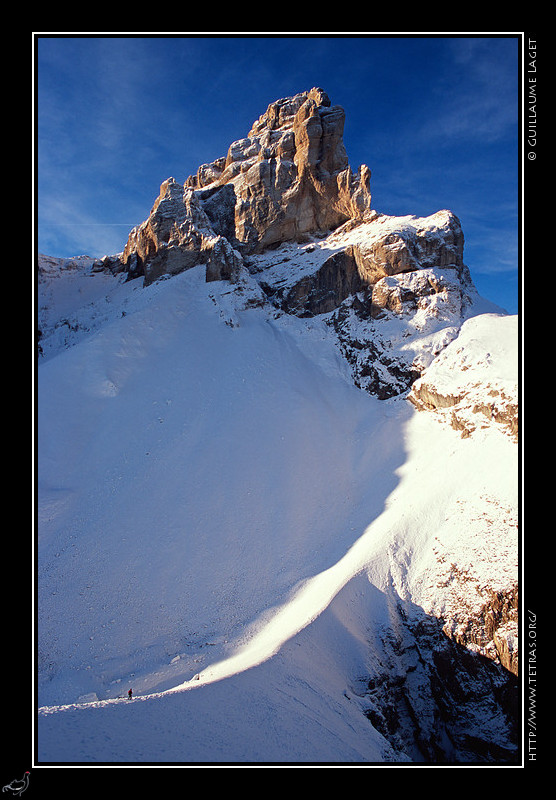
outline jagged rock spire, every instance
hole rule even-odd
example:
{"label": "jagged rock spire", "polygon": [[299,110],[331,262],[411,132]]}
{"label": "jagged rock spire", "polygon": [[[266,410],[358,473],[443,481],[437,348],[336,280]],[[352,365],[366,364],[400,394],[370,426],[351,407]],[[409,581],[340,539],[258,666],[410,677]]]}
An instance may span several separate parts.
{"label": "jagged rock spire", "polygon": [[273,102],[253,125],[247,137],[231,144],[225,157],[203,165],[181,185],[172,178],[164,182],[148,219],[131,232],[123,256],[124,268],[133,275],[144,274],[148,283],[164,272],[176,272],[200,262],[211,264],[207,278],[232,277],[240,267],[244,255],[260,252],[269,246],[286,241],[299,240],[311,233],[330,230],[351,219],[363,219],[370,210],[370,169],[364,165],[354,174],[350,168],[343,141],[345,114],[341,106],[331,104],[327,94],[321,89],[314,89]]}

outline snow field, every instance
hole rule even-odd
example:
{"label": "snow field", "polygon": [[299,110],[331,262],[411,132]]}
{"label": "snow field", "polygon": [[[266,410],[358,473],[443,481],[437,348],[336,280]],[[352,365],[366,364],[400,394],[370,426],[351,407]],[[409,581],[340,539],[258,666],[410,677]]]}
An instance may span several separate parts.
{"label": "snow field", "polygon": [[[114,278],[111,299],[100,318],[97,305],[82,306],[75,317],[87,331],[75,346],[52,354],[39,365],[38,445],[39,759],[46,762],[383,762],[400,758],[366,720],[357,687],[374,664],[373,631],[387,623],[390,591],[411,602],[430,603],[436,568],[435,537],[461,549],[452,515],[459,499],[468,506],[481,495],[512,506],[514,449],[496,430],[465,441],[454,431],[417,412],[403,398],[382,403],[355,388],[327,330],[315,320],[273,319],[262,309],[238,310],[226,286],[205,284],[203,270],[194,269],[141,291]],[[470,560],[480,551],[481,542],[470,543]],[[132,685],[135,700],[121,700]],[[99,701],[77,702],[93,692]]]}

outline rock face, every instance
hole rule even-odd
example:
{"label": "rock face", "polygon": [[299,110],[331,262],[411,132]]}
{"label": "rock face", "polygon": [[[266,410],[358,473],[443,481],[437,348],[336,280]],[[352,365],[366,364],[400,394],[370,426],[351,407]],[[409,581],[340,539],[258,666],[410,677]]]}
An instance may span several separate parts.
{"label": "rock face", "polygon": [[410,621],[399,608],[394,626],[383,632],[384,661],[387,667],[371,677],[366,688],[361,694],[367,705],[365,712],[375,728],[387,738],[395,749],[408,753],[415,762],[427,762],[439,765],[460,764],[496,764],[501,766],[519,764],[519,726],[520,686],[518,680],[500,665],[445,636],[433,618]]}
{"label": "rock face", "polygon": [[202,166],[186,182],[187,187],[204,190],[200,195],[216,231],[228,237],[232,234],[243,252],[260,252],[270,245],[300,238],[309,233],[332,229],[349,219],[363,216],[370,209],[369,168],[362,166],[356,176],[351,172],[343,141],[345,113],[341,106],[333,106],[323,89],[314,88],[309,91],[271,103],[266,111],[253,125],[247,137],[231,144],[226,157]]}
{"label": "rock face", "polygon": [[132,230],[122,256],[123,267],[132,278],[144,275],[146,286],[166,274],[176,274],[201,263],[207,264],[207,279],[234,278],[242,263],[241,257],[232,247],[226,238],[215,233],[199,199],[193,191],[187,190],[170,177],[161,186],[160,193],[147,220]]}
{"label": "rock face", "polygon": [[[393,218],[369,212],[364,220],[350,221],[338,233],[345,233],[345,245],[331,254],[314,273],[300,277],[299,281],[291,285],[279,287],[274,292],[267,282],[265,290],[277,300],[285,311],[301,316],[311,316],[328,312],[337,308],[349,295],[366,292],[366,302],[373,317],[379,317],[384,310],[401,312],[417,305],[418,298],[440,292],[444,287],[442,281],[427,272],[428,268],[442,267],[456,271],[458,276],[468,281],[468,273],[463,261],[463,233],[458,219],[448,211],[442,211],[428,218]],[[350,232],[357,230],[357,236],[350,244]]]}
{"label": "rock face", "polygon": [[517,320],[515,316],[482,315],[465,321],[455,342],[451,343],[435,360],[426,373],[413,384],[408,399],[420,410],[425,409],[449,420],[450,424],[466,438],[479,428],[493,424],[517,440],[518,433],[518,384],[516,368],[518,361],[518,341]]}
{"label": "rock face", "polygon": [[362,219],[370,210],[369,169],[363,165],[355,175],[349,165],[343,141],[345,114],[341,106],[333,106],[323,89],[315,89],[274,102],[254,124],[247,137],[231,144],[226,155],[202,166],[181,185],[171,178],[163,183],[148,219],[131,232],[122,257],[123,268],[134,278],[144,273],[146,284],[165,274],[172,274],[200,263],[207,263],[207,280],[232,279],[237,276],[244,256],[286,241],[297,241],[314,232],[330,230],[351,219]]}

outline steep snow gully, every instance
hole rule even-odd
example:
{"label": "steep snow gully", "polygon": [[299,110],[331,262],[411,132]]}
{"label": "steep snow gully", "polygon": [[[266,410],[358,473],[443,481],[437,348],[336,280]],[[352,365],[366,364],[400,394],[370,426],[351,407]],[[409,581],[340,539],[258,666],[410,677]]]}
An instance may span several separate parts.
{"label": "steep snow gully", "polygon": [[[80,298],[66,327],[52,324],[38,372],[38,679],[37,753],[39,763],[404,763],[419,761],[510,761],[517,756],[507,678],[493,661],[483,665],[481,716],[476,702],[461,732],[447,710],[448,689],[434,691],[424,662],[435,653],[437,682],[442,683],[440,629],[420,605],[419,589],[451,508],[486,495],[507,506],[515,502],[515,446],[500,431],[488,430],[468,439],[412,407],[403,396],[382,402],[355,387],[325,320],[275,315],[237,300],[237,290],[224,283],[206,284],[203,270],[194,269],[144,288],[119,276],[74,274],[71,291]],[[414,634],[418,625],[429,633],[418,642]],[[467,701],[477,690],[468,685],[462,690]],[[451,643],[449,657],[457,663],[456,645]],[[408,676],[417,682],[410,698]]]}

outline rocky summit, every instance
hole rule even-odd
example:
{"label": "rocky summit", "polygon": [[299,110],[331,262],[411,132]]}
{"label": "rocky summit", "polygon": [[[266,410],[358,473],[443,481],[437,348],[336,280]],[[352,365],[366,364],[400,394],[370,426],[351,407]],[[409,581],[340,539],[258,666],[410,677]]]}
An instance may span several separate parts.
{"label": "rocky summit", "polygon": [[363,218],[370,209],[369,169],[363,165],[355,175],[349,165],[343,141],[345,114],[342,107],[332,104],[322,89],[313,90],[274,102],[254,124],[246,137],[231,144],[226,155],[201,167],[181,185],[171,177],[163,183],[148,220],[132,231],[123,254],[123,267],[135,276],[142,273],[148,283],[165,273],[175,273],[202,259],[207,263],[207,279],[229,278],[237,272],[245,256],[287,241],[300,241],[309,234],[333,229],[348,220]]}
{"label": "rocky summit", "polygon": [[181,185],[171,177],[163,183],[148,220],[132,231],[123,254],[123,267],[135,276],[143,272],[148,283],[165,273],[176,273],[203,259],[207,265],[207,280],[229,278],[236,274],[244,256],[287,241],[299,241],[308,234],[333,229],[347,220],[362,218],[370,210],[369,169],[363,165],[355,175],[349,165],[343,141],[345,113],[339,105],[332,106],[326,92],[315,88],[308,92],[274,102],[253,125],[246,138],[232,143],[225,156],[203,165]]}

